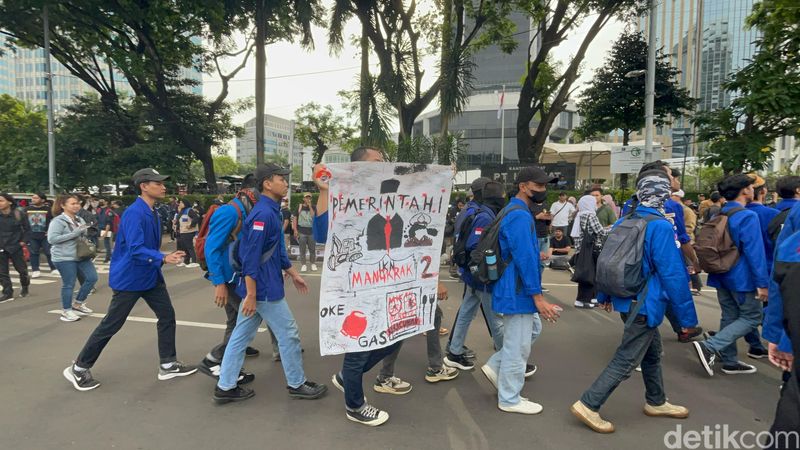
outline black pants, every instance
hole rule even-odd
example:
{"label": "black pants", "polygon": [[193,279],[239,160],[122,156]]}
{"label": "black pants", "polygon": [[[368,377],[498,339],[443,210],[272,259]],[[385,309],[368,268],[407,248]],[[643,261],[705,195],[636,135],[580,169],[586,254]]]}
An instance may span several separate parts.
{"label": "black pants", "polygon": [[0,286],[2,284],[3,294],[9,295],[13,295],[13,288],[10,275],[9,261],[11,262],[18,273],[20,277],[20,282],[23,287],[26,287],[30,285],[30,278],[28,273],[27,266],[22,249],[21,248],[12,254],[4,250],[0,250]]}
{"label": "black pants", "polygon": [[[797,278],[795,272],[793,277],[787,276],[781,284],[781,292],[783,296],[784,322],[787,326],[793,349],[794,364],[790,379],[784,383],[776,411],[775,420],[770,430],[771,436],[776,437],[776,432],[800,431],[800,297],[797,293],[800,288],[800,282]],[[774,445],[767,448],[774,449],[798,448],[793,440],[788,443],[776,438]]]}
{"label": "black pants", "polygon": [[354,410],[359,408],[364,405],[363,375],[367,372],[379,362],[389,355],[393,353],[402,345],[402,340],[389,346],[382,348],[368,351],[360,352],[345,353],[343,361],[342,375],[345,391],[345,403],[347,407]]}
{"label": "black pants", "polygon": [[[226,317],[226,327],[222,342],[215,346],[210,352],[215,362],[221,362],[223,358],[225,349],[236,325],[240,306],[242,300],[235,291],[235,286],[226,283],[228,293],[227,300],[225,307]],[[273,354],[279,354],[277,340],[271,329],[267,326],[269,331],[273,350]]]}
{"label": "black pants", "polygon": [[589,302],[596,297],[595,291],[594,284],[578,282],[578,287],[576,300],[583,302]]}
{"label": "black pants", "polygon": [[197,259],[194,247],[193,239],[196,233],[180,233],[178,236],[177,249],[182,250],[186,253],[184,259],[184,263],[187,264],[196,262]]}
{"label": "black pants", "polygon": [[159,357],[162,364],[176,361],[176,352],[175,341],[176,327],[175,312],[165,285],[163,281],[148,291],[114,291],[107,314],[93,332],[76,360],[76,365],[82,368],[91,368],[96,362],[104,348],[110,340],[122,327],[139,298],[143,298],[158,319],[157,325]]}

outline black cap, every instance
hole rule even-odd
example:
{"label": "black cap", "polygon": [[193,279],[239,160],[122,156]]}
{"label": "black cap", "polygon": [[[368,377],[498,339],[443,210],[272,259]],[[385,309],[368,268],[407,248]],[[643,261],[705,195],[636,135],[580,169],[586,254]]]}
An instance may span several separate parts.
{"label": "black cap", "polygon": [[489,178],[485,177],[480,177],[476,179],[471,183],[471,190],[473,193],[477,192],[482,191],[485,185],[491,181]]}
{"label": "black cap", "polygon": [[267,163],[258,167],[255,172],[255,178],[260,186],[263,180],[270,177],[274,175],[279,175],[286,176],[290,174],[290,170],[286,168],[280,166],[274,163]]}
{"label": "black cap", "polygon": [[526,167],[521,169],[517,175],[516,184],[532,181],[532,182],[540,184],[554,183],[559,180],[555,177],[548,176],[543,170],[537,167]]}
{"label": "black cap", "polygon": [[504,196],[505,192],[503,185],[501,183],[493,181],[488,181],[484,186],[482,190],[483,199],[494,198],[501,198]]}
{"label": "black cap", "polygon": [[152,168],[145,168],[141,169],[134,173],[132,178],[135,185],[139,186],[138,185],[143,182],[154,181],[161,182],[171,178],[167,175],[161,175],[159,172]]}

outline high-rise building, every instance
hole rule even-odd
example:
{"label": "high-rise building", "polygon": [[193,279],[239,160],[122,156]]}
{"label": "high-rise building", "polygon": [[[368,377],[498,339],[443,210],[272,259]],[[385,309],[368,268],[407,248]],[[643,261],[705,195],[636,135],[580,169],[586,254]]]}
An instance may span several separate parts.
{"label": "high-rise building", "polygon": [[[283,157],[293,165],[302,165],[302,146],[294,136],[294,121],[267,114],[265,118],[264,137],[264,149],[265,161],[272,156],[278,156]],[[254,117],[244,124],[245,132],[244,136],[236,138],[236,161],[240,164],[254,164],[256,159],[256,121]]]}
{"label": "high-rise building", "polygon": [[504,85],[507,91],[519,91],[521,87],[521,79],[525,72],[525,66],[527,59],[527,51],[531,36],[531,22],[529,17],[520,12],[514,12],[509,17],[516,27],[513,38],[518,46],[510,53],[505,53],[496,45],[491,45],[475,52],[472,59],[475,65],[473,73],[474,77],[473,92],[478,93],[492,92],[501,89]]}
{"label": "high-rise building", "polygon": [[[14,65],[11,60],[0,55],[0,95],[5,94],[13,96],[15,95],[15,88]],[[10,51],[5,48],[6,39],[4,35],[0,34],[0,52],[4,53]]]}

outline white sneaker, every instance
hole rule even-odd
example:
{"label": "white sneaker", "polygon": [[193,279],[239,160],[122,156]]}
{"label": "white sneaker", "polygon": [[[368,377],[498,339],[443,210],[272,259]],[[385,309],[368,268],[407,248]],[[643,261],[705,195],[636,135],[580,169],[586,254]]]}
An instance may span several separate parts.
{"label": "white sneaker", "polygon": [[302,268],[301,266],[300,272],[307,272],[308,270],[307,265],[302,265]]}
{"label": "white sneaker", "polygon": [[185,263],[181,262],[175,265],[178,267],[185,267],[186,265]]}
{"label": "white sneaker", "polygon": [[499,409],[506,412],[516,413],[532,415],[541,413],[543,409],[542,405],[525,399],[521,399],[520,403],[512,406],[506,406],[498,405]]}
{"label": "white sneaker", "polygon": [[31,274],[31,278],[39,278],[41,276],[41,272],[37,270],[38,271],[32,271]]}
{"label": "white sneaker", "polygon": [[94,312],[92,309],[88,308],[85,304],[81,303],[73,303],[72,307],[73,311],[77,312],[78,313],[90,314]]}
{"label": "white sneaker", "polygon": [[56,269],[51,270],[51,275],[60,275],[59,271]]}
{"label": "white sneaker", "polygon": [[187,268],[194,268],[199,267],[199,264],[197,263],[191,263],[184,266]]}
{"label": "white sneaker", "polygon": [[483,373],[495,389],[497,389],[497,375],[495,371],[488,365],[482,365],[481,369]]}
{"label": "white sneaker", "polygon": [[318,269],[317,265],[316,264],[312,264],[311,266],[311,270],[313,271],[317,271]]}
{"label": "white sneaker", "polygon": [[64,310],[61,315],[60,320],[67,322],[73,322],[79,320],[80,320],[80,316],[79,316],[71,309],[69,310]]}

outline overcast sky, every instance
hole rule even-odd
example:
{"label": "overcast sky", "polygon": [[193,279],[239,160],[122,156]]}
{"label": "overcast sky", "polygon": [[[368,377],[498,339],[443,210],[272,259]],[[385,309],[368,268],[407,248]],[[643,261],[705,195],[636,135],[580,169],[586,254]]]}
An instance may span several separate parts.
{"label": "overcast sky", "polygon": [[[295,111],[299,106],[312,101],[325,105],[329,104],[338,110],[341,102],[337,95],[337,91],[353,89],[356,83],[360,64],[357,47],[349,45],[349,37],[358,33],[360,29],[356,20],[350,20],[345,31],[346,46],[338,56],[330,55],[325,29],[314,28],[315,49],[306,51],[297,43],[282,42],[267,46],[267,68],[266,113],[292,120]],[[582,85],[590,79],[593,71],[602,63],[613,43],[625,27],[622,23],[610,22],[599,34],[590,46],[577,84]],[[228,101],[254,96],[255,62],[252,56],[247,66],[231,81]],[[557,60],[567,63],[576,52],[586,31],[591,24],[587,21],[571,33],[568,40],[555,49],[554,54]],[[213,98],[218,95],[221,85],[216,77],[205,75],[203,90],[206,97]],[[236,115],[233,123],[242,124],[255,116],[254,108]],[[434,59],[430,58],[424,63],[427,74],[435,74]],[[227,61],[223,69],[230,69],[238,65],[238,60]],[[230,142],[229,152],[233,153],[234,141]],[[426,76],[427,83],[431,84],[431,76]],[[429,110],[437,107],[434,101]]]}

